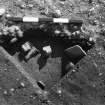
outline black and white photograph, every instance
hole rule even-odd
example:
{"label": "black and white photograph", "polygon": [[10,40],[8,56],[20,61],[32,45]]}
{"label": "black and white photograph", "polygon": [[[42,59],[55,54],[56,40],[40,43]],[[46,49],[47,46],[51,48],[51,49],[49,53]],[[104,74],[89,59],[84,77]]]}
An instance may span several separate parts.
{"label": "black and white photograph", "polygon": [[0,0],[0,105],[105,105],[105,0]]}

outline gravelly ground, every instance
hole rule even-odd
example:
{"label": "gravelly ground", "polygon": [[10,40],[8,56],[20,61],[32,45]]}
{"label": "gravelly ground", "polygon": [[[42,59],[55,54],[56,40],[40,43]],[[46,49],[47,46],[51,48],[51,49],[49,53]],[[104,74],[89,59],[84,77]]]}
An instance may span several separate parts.
{"label": "gravelly ground", "polygon": [[[105,70],[104,72],[105,66],[104,62],[105,58],[105,41],[104,33],[105,23],[104,19],[105,13],[104,15],[105,4],[104,0],[95,0],[97,1],[93,0],[95,2],[89,4],[87,0],[67,0],[64,2],[62,2],[58,0],[52,0],[54,1],[49,0],[44,3],[40,0],[16,0],[18,1],[10,0],[0,0],[0,7],[6,8],[7,12],[8,13],[9,13],[13,16],[25,16],[50,17],[55,16],[55,14],[58,16],[56,10],[60,10],[61,14],[59,17],[69,17],[82,18],[84,22],[83,26],[83,30],[84,32],[87,36],[91,36],[95,41],[95,46],[89,52],[88,50],[88,55],[79,62],[76,65],[74,69],[77,71],[73,73],[71,71],[64,77],[61,80],[61,56],[59,52],[63,50],[64,50],[62,46],[61,42],[56,44],[51,41],[50,44],[55,48],[54,50],[58,53],[56,57],[52,57],[48,59],[47,60],[45,64],[42,64],[42,63],[46,61],[40,60],[40,62],[42,66],[42,67],[39,71],[39,66],[41,65],[37,62],[40,56],[40,54],[26,62],[22,60],[20,62],[25,69],[30,75],[32,77],[37,80],[42,80],[46,85],[46,89],[49,93],[48,98],[55,105],[104,105],[105,103],[105,97],[104,93],[105,83],[104,76],[105,78]],[[0,53],[0,105],[47,105],[43,100],[39,99],[37,95],[35,94],[34,89],[27,79],[23,76],[11,62],[4,57],[2,53]],[[33,39],[33,43],[37,45],[38,48],[43,46],[38,46],[41,42],[36,40],[38,44],[36,44]],[[19,60],[17,56],[19,52],[18,52],[13,55],[18,60]],[[61,94],[57,93],[60,89],[62,92]],[[20,84],[21,82],[25,84],[25,87]],[[0,23],[1,27],[3,24]],[[15,46],[14,46],[10,48],[17,47]]]}

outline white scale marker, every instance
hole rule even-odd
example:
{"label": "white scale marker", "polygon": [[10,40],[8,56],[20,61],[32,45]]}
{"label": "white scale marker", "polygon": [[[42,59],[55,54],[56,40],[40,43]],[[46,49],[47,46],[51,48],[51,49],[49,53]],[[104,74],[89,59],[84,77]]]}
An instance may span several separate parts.
{"label": "white scale marker", "polygon": [[69,19],[65,18],[54,18],[53,21],[55,23],[69,23]]}
{"label": "white scale marker", "polygon": [[26,16],[22,17],[8,17],[7,15],[7,19],[9,19],[15,21],[29,22],[47,22],[60,23],[70,23],[70,21],[76,23],[80,23],[81,25],[82,21],[80,20],[76,21],[78,20],[73,20],[66,18],[51,18],[53,19],[49,18],[45,18],[31,17]]}
{"label": "white scale marker", "polygon": [[39,22],[39,18],[31,17],[23,17],[23,22]]}

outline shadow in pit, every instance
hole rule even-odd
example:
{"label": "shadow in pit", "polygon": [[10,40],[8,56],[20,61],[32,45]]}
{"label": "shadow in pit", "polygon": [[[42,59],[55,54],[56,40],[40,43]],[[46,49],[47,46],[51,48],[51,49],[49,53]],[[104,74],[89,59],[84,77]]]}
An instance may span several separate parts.
{"label": "shadow in pit", "polygon": [[45,66],[47,62],[47,58],[41,55],[37,62],[39,65],[39,70],[40,70]]}
{"label": "shadow in pit", "polygon": [[[43,32],[42,30],[36,29],[38,30],[27,30],[24,34],[24,36],[21,41],[23,42],[28,41],[30,41],[32,44],[34,46],[40,51],[41,55],[37,62],[39,66],[39,69],[41,69],[46,65],[47,61],[47,57],[44,56],[44,54],[43,50],[42,50],[44,46],[46,46],[50,45],[52,50],[52,52],[51,57],[54,58],[58,57],[62,57],[64,49],[65,49],[65,45],[64,41],[60,38],[56,38],[49,35],[51,34],[47,32]],[[20,57],[22,58],[21,55]]]}
{"label": "shadow in pit", "polygon": [[69,56],[64,54],[61,59],[62,61],[62,68],[61,66],[62,70],[61,73],[62,71],[61,76],[62,77],[68,73],[69,72],[73,70],[74,69],[74,65],[78,62],[80,62],[78,61],[82,58],[80,57],[74,59],[73,57],[69,57]]}
{"label": "shadow in pit", "polygon": [[46,46],[50,45],[52,49],[52,53],[51,57],[54,58],[58,57],[62,57],[63,53],[65,46],[64,48],[65,44],[64,42],[61,38],[57,38],[50,36],[50,33],[46,32],[43,31],[39,29],[35,30],[36,29],[31,29],[26,31],[25,31],[23,36],[24,37],[20,39],[16,42],[12,44],[10,43],[9,39],[4,42],[2,46],[4,47],[9,54],[13,56],[15,54],[16,54],[17,51],[19,55],[19,57],[18,55],[20,61],[24,61],[27,62],[24,57],[25,56],[25,52],[24,54],[21,48],[21,45],[28,41],[32,43],[32,45],[36,47],[36,48],[40,50],[41,55],[37,62],[39,64],[39,68],[42,69],[46,64],[47,60],[48,59],[43,56],[43,52],[42,48],[45,46]]}
{"label": "shadow in pit", "polygon": [[20,51],[20,48],[21,44],[17,42],[16,42],[13,44],[11,44],[9,40],[6,40],[2,45],[3,47],[9,54],[13,56],[15,53]]}
{"label": "shadow in pit", "polygon": [[53,37],[50,32],[45,32],[41,30],[37,29],[38,30],[28,30],[24,33],[24,37],[23,40],[26,41],[30,41],[36,48],[40,50],[41,55],[37,62],[39,65],[39,69],[41,69],[45,66],[47,62],[47,58],[44,57],[43,54],[42,48],[45,46],[50,45],[52,49],[52,53],[51,56],[52,58],[61,57],[62,63],[62,76],[66,74],[69,71],[65,69],[67,64],[70,62],[73,62],[75,65],[79,60],[80,58],[73,59],[68,57],[64,52],[65,49],[71,47],[75,45],[78,45],[82,47],[84,51],[85,49],[86,53],[91,47],[92,49],[92,47],[94,43],[87,42],[89,41],[86,39],[81,39],[77,37],[74,37],[70,39],[66,39],[59,37]]}
{"label": "shadow in pit", "polygon": [[20,52],[19,57],[19,58],[22,62],[23,59],[25,61],[24,57],[24,53],[22,53],[21,49],[21,45],[25,43],[27,41],[31,42],[36,48],[40,50],[41,55],[37,62],[39,66],[39,69],[41,69],[45,66],[47,62],[47,58],[43,58],[43,52],[42,48],[45,46],[50,45],[52,49],[52,53],[51,56],[52,58],[61,57],[62,63],[62,70],[61,75],[63,76],[69,71],[65,69],[67,64],[70,62],[73,62],[75,65],[78,61],[78,59],[70,59],[65,53],[64,55],[64,51],[65,49],[75,45],[80,45],[83,49],[83,50],[87,51],[91,48],[92,48],[93,43],[92,45],[88,44],[88,40],[85,39],[73,38],[69,40],[65,40],[64,38],[58,37],[52,37],[51,33],[47,32],[45,32],[39,29],[35,30],[36,29],[32,29],[25,31],[23,36],[24,36],[23,38],[19,39],[20,40],[13,44],[8,43],[10,42],[8,41],[6,41],[3,45],[4,48],[12,55],[13,55],[17,52]]}
{"label": "shadow in pit", "polygon": [[62,56],[62,52],[64,49],[65,44],[63,40],[61,38],[57,38],[53,37],[52,36],[50,33],[42,31],[43,30],[36,29],[38,30],[28,30],[24,33],[24,37],[22,38],[26,41],[30,41],[37,49],[39,49],[42,54],[43,54],[42,48],[45,46],[46,46],[50,45],[52,49],[52,53],[51,57],[55,58],[56,57],[61,57]]}

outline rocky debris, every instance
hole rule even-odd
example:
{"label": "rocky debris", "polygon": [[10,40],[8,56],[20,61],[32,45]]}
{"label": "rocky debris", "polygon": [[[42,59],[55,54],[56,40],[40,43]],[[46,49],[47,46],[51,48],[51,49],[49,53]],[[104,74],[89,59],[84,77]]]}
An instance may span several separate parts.
{"label": "rocky debris", "polygon": [[52,50],[50,45],[46,46],[45,47],[44,45],[43,50],[45,54],[44,56],[48,57],[52,54]]}
{"label": "rocky debris", "polygon": [[35,55],[39,53],[39,51],[36,47],[35,49],[35,45],[34,47],[30,42],[26,42],[20,47],[22,47],[22,51],[26,54],[25,57],[26,60],[30,59],[33,55]]}
{"label": "rocky debris", "polygon": [[20,38],[23,37],[23,33],[18,26],[14,26],[14,25],[10,27],[5,27],[5,28],[1,30],[2,35],[0,40],[4,39],[2,40],[5,41],[7,40],[5,39],[9,39],[11,44],[12,43],[13,43],[17,41],[19,37]]}
{"label": "rocky debris", "polygon": [[30,59],[33,55],[37,55],[39,52],[39,50],[37,48],[33,47],[32,48],[25,57],[26,60]]}

